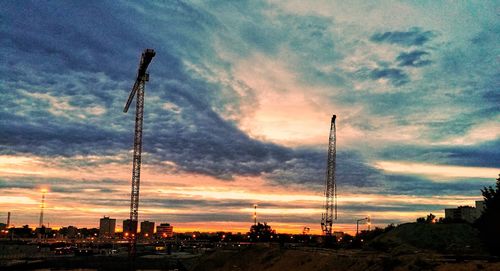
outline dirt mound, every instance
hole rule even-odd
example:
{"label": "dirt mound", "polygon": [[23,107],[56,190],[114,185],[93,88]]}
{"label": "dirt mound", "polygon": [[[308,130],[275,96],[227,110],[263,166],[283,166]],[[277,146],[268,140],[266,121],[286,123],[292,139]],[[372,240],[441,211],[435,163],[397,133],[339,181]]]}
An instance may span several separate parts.
{"label": "dirt mound", "polygon": [[204,257],[200,261],[194,270],[195,271],[215,270],[226,271],[267,270],[265,271],[302,270],[354,270],[384,270],[383,263],[372,256],[364,257],[357,257],[353,255],[344,255],[338,251],[330,250],[308,250],[306,251],[298,249],[281,249],[274,247],[261,247],[255,246],[242,249],[238,251],[218,251]]}
{"label": "dirt mound", "polygon": [[464,254],[484,254],[485,250],[479,238],[479,231],[468,224],[435,224],[413,223],[407,223],[399,226],[390,231],[380,235],[375,238],[369,243],[369,247],[373,248],[377,250],[395,252],[402,254],[414,250],[429,250],[441,253]]}
{"label": "dirt mound", "polygon": [[210,270],[223,271],[248,271],[252,270],[273,271],[306,271],[321,270],[338,271],[342,270],[357,271],[416,270],[437,270],[441,271],[478,270],[500,270],[500,263],[490,263],[484,260],[470,260],[462,262],[451,261],[437,255],[421,252],[396,256],[390,253],[375,251],[366,251],[358,249],[327,249],[298,247],[293,249],[283,249],[271,246],[254,246],[236,250],[219,250],[201,257],[192,271],[206,271]]}

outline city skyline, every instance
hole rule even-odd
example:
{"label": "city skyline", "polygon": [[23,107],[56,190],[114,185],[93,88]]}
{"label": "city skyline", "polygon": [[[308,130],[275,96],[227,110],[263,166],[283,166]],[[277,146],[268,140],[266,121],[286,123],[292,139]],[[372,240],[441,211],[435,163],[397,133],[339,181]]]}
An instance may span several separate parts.
{"label": "city skyline", "polygon": [[334,225],[334,231],[355,232],[357,219],[370,215],[375,226],[408,222],[431,213],[444,217],[444,209],[473,203],[482,199],[480,189],[493,184],[500,171],[500,117],[498,45],[500,29],[495,12],[499,6],[494,2],[469,3],[423,2],[344,2],[317,1],[306,4],[300,1],[206,2],[91,2],[6,2],[0,13],[4,22],[0,29],[4,38],[0,42],[0,100],[4,106],[0,110],[0,221],[6,220],[6,212],[12,212],[11,225],[38,225],[42,189],[46,189],[44,221],[55,227],[98,227],[100,217],[109,216],[121,222],[129,217],[134,117],[121,111],[134,81],[140,53],[146,48],[154,48],[157,53],[149,69],[150,77],[145,93],[145,114],[139,219],[172,224],[176,231],[222,231],[247,232],[253,223],[253,204],[258,204],[258,221],[267,222],[280,233],[298,233],[308,226],[315,235],[320,233],[330,117],[337,114],[337,153],[338,219]]}

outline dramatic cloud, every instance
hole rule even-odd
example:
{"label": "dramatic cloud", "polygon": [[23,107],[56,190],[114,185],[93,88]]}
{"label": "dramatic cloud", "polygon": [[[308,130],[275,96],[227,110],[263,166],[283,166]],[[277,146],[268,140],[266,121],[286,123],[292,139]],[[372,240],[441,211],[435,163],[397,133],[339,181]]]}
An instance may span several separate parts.
{"label": "dramatic cloud", "polygon": [[399,62],[398,66],[407,66],[418,67],[427,65],[431,64],[431,61],[427,59],[421,59],[424,57],[429,55],[429,53],[425,51],[416,50],[408,53],[403,52],[397,56],[396,60]]}
{"label": "dramatic cloud", "polygon": [[424,31],[421,29],[416,27],[410,29],[407,31],[390,31],[382,33],[377,33],[373,35],[370,39],[375,42],[396,44],[409,47],[410,46],[419,46],[423,45],[429,41],[437,35],[431,31]]}
{"label": "dramatic cloud", "polygon": [[[409,221],[430,211],[440,213],[445,206],[469,204],[479,197],[479,189],[493,181],[496,176],[487,176],[500,166],[500,114],[498,88],[498,45],[500,31],[494,3],[458,3],[453,10],[440,3],[349,3],[322,1],[309,3],[290,1],[101,2],[89,1],[81,3],[25,1],[5,3],[1,10],[0,71],[0,176],[1,206],[26,215],[22,223],[36,222],[40,187],[50,187],[54,223],[61,225],[78,221],[87,226],[104,214],[123,218],[127,216],[134,120],[134,109],[125,115],[122,110],[135,76],[140,54],[144,48],[154,48],[157,53],[150,66],[150,80],[146,87],[141,212],[147,219],[169,221],[185,229],[195,230],[209,223],[225,229],[246,230],[251,206],[257,200],[268,220],[284,230],[297,230],[297,225],[316,224],[321,212],[329,123],[332,114],[337,114],[337,178],[343,215],[339,224],[349,230],[350,218],[364,212],[378,212],[380,223]],[[459,168],[462,175],[449,175]],[[197,211],[201,206],[206,207],[206,212]]]}
{"label": "dramatic cloud", "polygon": [[385,69],[376,69],[370,72],[370,77],[373,79],[378,79],[385,78],[389,80],[394,86],[400,86],[405,84],[409,82],[409,80],[408,75],[401,70],[392,68],[389,68]]}

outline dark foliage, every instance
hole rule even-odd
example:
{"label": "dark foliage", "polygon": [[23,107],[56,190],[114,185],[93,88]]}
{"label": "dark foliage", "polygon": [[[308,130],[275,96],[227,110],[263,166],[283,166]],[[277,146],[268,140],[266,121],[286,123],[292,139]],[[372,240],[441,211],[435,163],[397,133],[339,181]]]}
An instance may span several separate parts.
{"label": "dark foliage", "polygon": [[427,223],[427,224],[431,223],[435,223],[437,222],[436,217],[436,216],[431,213],[425,217],[427,218],[421,217],[417,218],[416,221],[418,223]]}
{"label": "dark foliage", "polygon": [[274,229],[273,231],[270,225],[268,225],[265,221],[263,224],[259,222],[256,225],[252,225],[250,229],[250,235],[251,241],[270,241],[271,237],[275,233]]}
{"label": "dark foliage", "polygon": [[500,255],[500,173],[499,176],[496,180],[496,187],[485,187],[481,190],[483,195],[485,204],[485,208],[482,214],[475,224],[480,231],[480,236],[481,238],[492,254]]}

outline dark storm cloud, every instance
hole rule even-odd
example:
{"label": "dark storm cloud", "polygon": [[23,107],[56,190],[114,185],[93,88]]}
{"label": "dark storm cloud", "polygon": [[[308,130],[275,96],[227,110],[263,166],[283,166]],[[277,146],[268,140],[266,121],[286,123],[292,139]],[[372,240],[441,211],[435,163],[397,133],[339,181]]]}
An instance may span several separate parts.
{"label": "dark storm cloud", "polygon": [[419,50],[415,50],[407,53],[403,52],[398,55],[396,59],[399,63],[397,64],[400,66],[404,66],[419,67],[428,65],[432,63],[431,61],[427,59],[423,59],[423,57],[427,56],[430,54],[428,52]]}
{"label": "dark storm cloud", "polygon": [[408,83],[409,82],[409,78],[408,76],[403,70],[394,68],[382,68],[380,69],[375,69],[371,71],[369,75],[371,79],[375,80],[379,79],[384,78],[388,79],[394,86],[401,86]]}
{"label": "dark storm cloud", "polygon": [[0,145],[5,146],[0,152],[2,154],[29,153],[45,156],[55,156],[59,155],[66,156],[70,156],[78,154],[107,154],[112,153],[118,149],[128,147],[123,145],[123,141],[124,134],[90,124],[63,123],[56,121],[49,121],[42,123],[34,123],[24,118],[9,114],[3,113],[1,118],[8,118],[0,123]]}
{"label": "dark storm cloud", "polygon": [[[326,162],[327,154],[326,150],[315,150],[299,149],[294,159],[287,161],[279,168],[266,175],[266,177],[278,183],[285,184],[292,182],[309,186],[312,189],[322,189],[326,178]],[[378,174],[377,170],[367,164],[367,161],[364,160],[359,153],[352,151],[337,151],[336,168],[336,176],[340,186],[369,187],[379,185],[372,176]]]}
{"label": "dark storm cloud", "polygon": [[[84,180],[61,178],[49,178],[38,176],[31,177],[0,177],[0,188],[5,189],[11,189],[13,188],[30,190],[44,188],[49,188],[50,192],[57,193],[71,194],[82,193],[89,189],[97,190],[100,193],[115,193],[117,190],[110,188],[110,180]],[[113,185],[124,182],[116,181],[112,181]],[[88,197],[83,200],[88,202]]]}
{"label": "dark storm cloud", "polygon": [[387,43],[396,44],[409,47],[410,46],[419,46],[423,45],[428,42],[437,35],[431,31],[424,31],[420,28],[416,27],[410,29],[407,31],[391,31],[380,33],[376,33],[370,37],[371,41],[379,43]]}
{"label": "dark storm cloud", "polygon": [[457,165],[479,167],[498,167],[500,164],[500,140],[494,140],[471,146],[419,146],[409,145],[388,147],[380,152],[380,158],[391,160],[427,162],[441,164]]}
{"label": "dark storm cloud", "polygon": [[442,180],[437,179],[432,181],[420,176],[413,176],[398,174],[383,174],[385,175],[380,175],[383,189],[379,192],[380,194],[401,195],[439,196],[450,195],[450,196],[459,195],[480,196],[480,189],[488,185],[491,185],[492,181],[487,179],[479,179],[469,178],[471,179],[456,178],[452,181],[444,179]]}
{"label": "dark storm cloud", "polygon": [[28,189],[30,190],[36,187],[37,185],[37,183],[33,180],[26,182],[27,181],[22,182],[14,181],[10,178],[0,178],[0,188],[5,189],[15,188]]}
{"label": "dark storm cloud", "polygon": [[[144,33],[140,33],[133,24],[128,24],[126,28],[113,16],[109,16],[110,3],[91,1],[69,4],[65,9],[58,3],[49,1],[41,3],[27,1],[22,3],[10,2],[3,6],[2,19],[5,23],[1,29],[3,39],[2,43],[3,47],[2,53],[9,53],[6,64],[12,67],[18,67],[19,65],[42,66],[44,71],[54,73],[65,73],[69,70],[92,72],[99,72],[103,71],[117,79],[123,79],[127,74],[127,65],[119,65],[120,62],[131,64],[132,58],[120,58],[120,55],[126,54],[133,55],[132,48],[141,48],[145,43],[136,37],[144,37]],[[133,15],[125,9],[118,7],[112,7],[120,16]],[[119,44],[128,46],[115,46]],[[89,18],[90,14],[94,19]]]}

